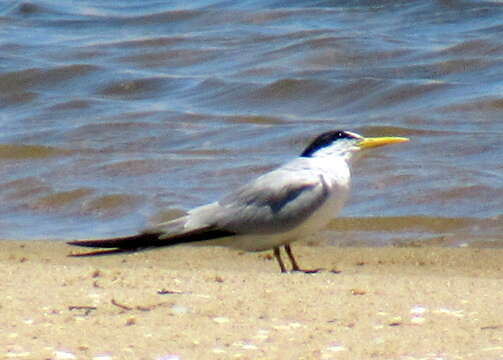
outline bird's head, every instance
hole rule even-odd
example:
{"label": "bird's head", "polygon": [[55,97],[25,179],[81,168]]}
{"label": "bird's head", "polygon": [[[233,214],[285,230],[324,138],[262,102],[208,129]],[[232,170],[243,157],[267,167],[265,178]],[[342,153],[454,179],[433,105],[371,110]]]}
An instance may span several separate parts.
{"label": "bird's head", "polygon": [[409,138],[399,137],[372,137],[366,138],[353,132],[338,130],[325,132],[314,139],[306,148],[301,155],[301,157],[319,157],[338,156],[343,158],[349,161],[354,154],[363,149],[371,148],[391,144],[409,141]]}

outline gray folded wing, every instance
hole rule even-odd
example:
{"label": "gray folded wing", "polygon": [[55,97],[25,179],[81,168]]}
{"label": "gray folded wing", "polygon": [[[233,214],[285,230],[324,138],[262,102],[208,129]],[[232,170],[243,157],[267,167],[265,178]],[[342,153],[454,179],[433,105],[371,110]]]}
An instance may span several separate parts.
{"label": "gray folded wing", "polygon": [[275,233],[288,231],[304,222],[312,213],[323,205],[329,197],[329,187],[322,175],[305,171],[293,172],[280,168],[259,178],[225,197],[212,207],[214,221],[210,224],[218,228],[239,234],[268,233]]}

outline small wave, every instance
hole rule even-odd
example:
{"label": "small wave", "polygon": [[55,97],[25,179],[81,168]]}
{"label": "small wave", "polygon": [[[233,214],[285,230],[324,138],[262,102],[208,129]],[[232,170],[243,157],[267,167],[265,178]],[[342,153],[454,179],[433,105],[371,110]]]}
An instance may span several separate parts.
{"label": "small wave", "polygon": [[161,90],[166,81],[161,78],[140,78],[142,79],[122,80],[108,83],[107,85],[98,90],[98,94],[109,97],[124,99],[138,99],[152,97],[157,92]]}

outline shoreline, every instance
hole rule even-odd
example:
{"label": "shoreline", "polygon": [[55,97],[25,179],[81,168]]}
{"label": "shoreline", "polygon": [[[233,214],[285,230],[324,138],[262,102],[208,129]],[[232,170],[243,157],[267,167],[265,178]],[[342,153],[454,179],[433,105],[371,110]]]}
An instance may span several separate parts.
{"label": "shoreline", "polygon": [[69,258],[68,253],[80,251],[61,242],[43,241],[5,241],[1,241],[0,268],[4,277],[0,285],[3,297],[0,307],[5,325],[0,343],[4,358],[85,359],[193,359],[262,358],[345,359],[364,358],[387,359],[503,359],[503,321],[499,315],[503,302],[503,249],[413,247],[387,248],[362,248],[292,245],[301,266],[326,269],[318,274],[282,274],[270,253],[245,253],[225,248],[180,246],[131,254],[104,256],[93,258]]}

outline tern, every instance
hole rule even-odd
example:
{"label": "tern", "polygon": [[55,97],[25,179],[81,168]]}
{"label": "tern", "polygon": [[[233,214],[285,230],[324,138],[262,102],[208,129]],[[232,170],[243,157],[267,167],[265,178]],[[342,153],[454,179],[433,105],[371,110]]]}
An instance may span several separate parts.
{"label": "tern", "polygon": [[109,239],[72,241],[67,244],[86,247],[107,249],[83,253],[71,254],[69,256],[89,256],[139,251],[150,248],[170,246],[178,244],[195,242],[228,247],[249,251],[263,251],[272,249],[282,273],[288,271],[281,257],[280,248],[283,247],[290,261],[292,271],[312,272],[300,268],[292,252],[291,243],[323,229],[340,211],[349,195],[351,178],[350,165],[361,150],[391,144],[405,142],[410,139],[402,137],[373,137],[367,138],[349,131],[335,130],[326,132],[316,137],[298,157],[231,192],[220,200],[188,211],[187,215],[159,224],[139,234]]}

